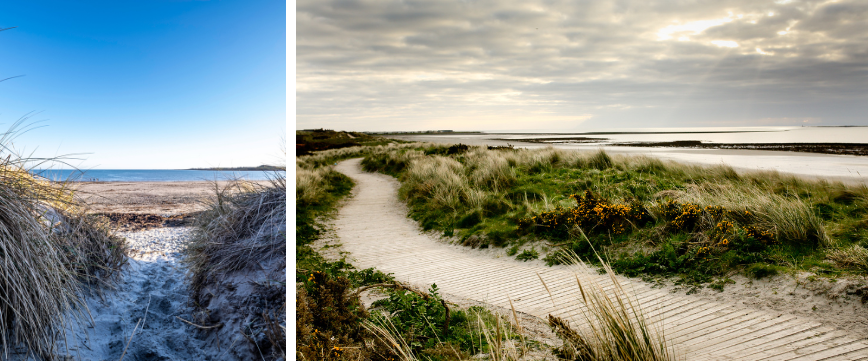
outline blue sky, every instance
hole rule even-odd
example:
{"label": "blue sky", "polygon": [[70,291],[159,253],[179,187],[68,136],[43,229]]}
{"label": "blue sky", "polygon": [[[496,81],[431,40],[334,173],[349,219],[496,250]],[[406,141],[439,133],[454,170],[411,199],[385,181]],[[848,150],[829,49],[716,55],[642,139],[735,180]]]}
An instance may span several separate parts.
{"label": "blue sky", "polygon": [[52,156],[84,153],[71,163],[82,168],[117,169],[164,169],[215,166],[247,166],[280,162],[286,131],[286,27],[285,2],[252,0],[246,1],[48,1],[4,2],[0,7],[0,28],[17,27],[0,33],[0,79],[23,75],[0,83],[0,128],[6,129],[20,118],[30,114],[29,122],[38,128],[18,136],[13,142],[16,149],[37,156]]}

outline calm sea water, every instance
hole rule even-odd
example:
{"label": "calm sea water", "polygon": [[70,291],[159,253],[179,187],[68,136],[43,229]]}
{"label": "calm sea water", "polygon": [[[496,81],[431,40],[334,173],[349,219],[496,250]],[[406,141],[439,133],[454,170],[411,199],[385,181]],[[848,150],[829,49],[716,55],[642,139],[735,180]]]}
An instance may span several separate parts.
{"label": "calm sea water", "polygon": [[[187,170],[108,170],[104,169],[86,170],[75,170],[52,169],[48,170],[32,170],[34,174],[53,180],[94,181],[112,182],[179,181],[211,181],[218,180],[241,179],[253,181],[258,180],[265,180],[275,177],[275,172],[261,171],[209,171]],[[278,172],[285,177],[287,172]]]}

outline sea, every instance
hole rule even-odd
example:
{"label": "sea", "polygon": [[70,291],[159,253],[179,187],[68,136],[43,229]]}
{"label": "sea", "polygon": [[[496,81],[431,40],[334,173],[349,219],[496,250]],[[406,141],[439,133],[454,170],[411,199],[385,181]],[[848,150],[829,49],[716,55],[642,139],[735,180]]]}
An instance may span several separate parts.
{"label": "sea", "polygon": [[237,179],[256,181],[274,179],[279,176],[286,177],[286,171],[275,172],[271,171],[223,171],[201,170],[167,170],[159,169],[129,170],[96,169],[84,170],[56,169],[46,169],[42,170],[34,169],[30,173],[55,181],[106,182],[164,182],[187,181],[221,181]]}
{"label": "sea", "polygon": [[[764,150],[724,149],[668,148],[633,146],[612,146],[611,143],[638,142],[661,142],[694,140],[711,143],[868,143],[868,127],[830,127],[806,126],[802,127],[725,127],[669,128],[598,129],[585,131],[563,132],[537,130],[527,131],[491,131],[473,134],[403,134],[388,137],[402,140],[441,143],[460,143],[472,145],[504,146],[508,144],[520,148],[530,149],[548,147],[581,151],[595,151],[601,149],[612,154],[641,154],[676,161],[711,165],[722,164],[746,170],[776,171],[811,177],[853,183],[868,184],[868,156],[843,155]],[[523,139],[566,138],[569,137],[604,138],[593,143],[572,143],[554,139],[546,144],[522,142]]]}

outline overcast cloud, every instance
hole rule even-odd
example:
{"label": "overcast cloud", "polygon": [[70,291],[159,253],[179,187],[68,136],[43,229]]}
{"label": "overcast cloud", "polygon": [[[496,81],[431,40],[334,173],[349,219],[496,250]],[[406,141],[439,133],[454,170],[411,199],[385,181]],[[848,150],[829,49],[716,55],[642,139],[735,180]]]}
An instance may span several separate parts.
{"label": "overcast cloud", "polygon": [[300,0],[297,4],[297,128],[327,128],[347,130],[576,130],[625,127],[786,125],[868,125],[868,4],[864,1],[755,1],[751,0],[695,1],[560,1],[556,0],[438,1],[376,1]]}

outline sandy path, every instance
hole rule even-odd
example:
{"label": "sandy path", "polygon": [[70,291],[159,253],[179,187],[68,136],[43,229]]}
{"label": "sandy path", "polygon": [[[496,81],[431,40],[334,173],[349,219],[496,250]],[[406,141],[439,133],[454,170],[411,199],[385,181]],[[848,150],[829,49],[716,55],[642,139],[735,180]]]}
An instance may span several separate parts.
{"label": "sandy path", "polygon": [[[230,347],[223,347],[222,351],[216,350],[197,337],[199,330],[181,321],[177,317],[190,320],[192,311],[188,304],[189,297],[184,277],[185,270],[179,262],[179,251],[192,232],[188,226],[118,233],[127,238],[134,251],[129,265],[123,270],[122,277],[115,289],[104,289],[101,295],[93,294],[86,299],[90,318],[82,330],[76,327],[67,331],[66,339],[61,335],[58,342],[58,357],[63,360],[68,353],[72,360],[97,360],[116,361],[120,359],[134,361],[193,360],[215,360],[234,359],[228,354]],[[10,360],[23,360],[26,355],[23,349],[19,349],[17,354],[12,354]],[[64,347],[67,341],[70,347]]]}
{"label": "sandy path", "polygon": [[[334,224],[335,233],[358,268],[376,267],[385,272],[393,273],[396,279],[426,288],[435,282],[444,293],[487,302],[496,306],[508,308],[510,298],[517,310],[542,318],[550,313],[578,321],[581,309],[577,301],[578,290],[573,271],[565,267],[547,267],[539,262],[522,263],[511,259],[494,258],[485,253],[442,243],[420,232],[416,223],[407,217],[407,209],[397,198],[398,182],[389,176],[362,172],[359,158],[338,163],[336,170],[348,175],[357,183],[353,195],[340,210]],[[661,320],[667,338],[673,342],[677,352],[691,360],[811,360],[868,359],[868,341],[865,337],[825,326],[815,320],[782,312],[749,308],[733,302],[720,303],[652,288],[638,281],[622,279],[621,283],[628,283],[645,312]],[[611,286],[606,277],[597,276],[602,284]],[[549,296],[540,279],[545,281],[553,296]]]}
{"label": "sandy path", "polygon": [[83,332],[75,332],[75,336],[70,338],[69,354],[84,360],[119,360],[129,341],[129,347],[126,351],[125,360],[161,360],[204,359],[200,353],[202,342],[194,338],[196,330],[175,317],[189,318],[188,297],[184,280],[184,270],[178,261],[177,251],[190,234],[190,228],[178,227],[135,232],[121,232],[134,250],[129,266],[124,269],[121,280],[115,290],[104,290],[102,297],[88,297],[88,307],[94,322]]}

